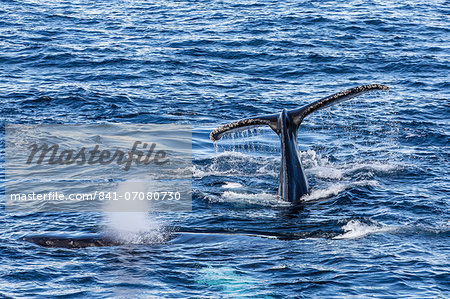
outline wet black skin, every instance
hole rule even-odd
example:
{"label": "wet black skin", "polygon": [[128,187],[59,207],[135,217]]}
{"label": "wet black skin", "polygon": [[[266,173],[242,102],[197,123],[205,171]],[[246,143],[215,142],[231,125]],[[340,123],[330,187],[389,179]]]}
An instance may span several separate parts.
{"label": "wet black skin", "polygon": [[293,202],[297,200],[300,197],[309,193],[309,186],[302,164],[298,155],[298,142],[297,140],[298,128],[294,123],[287,110],[282,110],[278,119],[278,126],[280,130],[279,136],[281,143],[281,166],[279,180],[278,194],[284,201]]}
{"label": "wet black skin", "polygon": [[231,132],[248,129],[249,127],[253,127],[267,125],[280,137],[281,151],[281,162],[278,195],[285,201],[297,204],[302,202],[302,197],[309,194],[309,186],[302,164],[298,155],[298,142],[297,137],[298,133],[298,129],[304,118],[313,112],[355,97],[370,91],[377,90],[388,90],[389,87],[379,84],[361,85],[360,86],[337,93],[294,110],[284,110],[279,113],[268,115],[254,117],[237,121],[229,124],[223,125],[211,132],[210,137],[212,141],[216,141],[226,134]]}
{"label": "wet black skin", "polygon": [[118,242],[103,236],[90,236],[72,237],[68,236],[66,237],[62,236],[40,235],[36,236],[30,236],[22,238],[22,240],[36,244],[41,246],[55,248],[75,248],[96,247],[111,246],[115,246],[122,245]]}

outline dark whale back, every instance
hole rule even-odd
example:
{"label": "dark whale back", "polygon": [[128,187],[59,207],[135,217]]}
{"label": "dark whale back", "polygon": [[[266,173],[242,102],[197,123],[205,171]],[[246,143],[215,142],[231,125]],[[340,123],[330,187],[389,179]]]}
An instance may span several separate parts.
{"label": "dark whale back", "polygon": [[102,235],[82,236],[73,237],[69,236],[43,235],[37,235],[35,236],[30,236],[22,238],[22,240],[46,247],[59,248],[78,248],[93,247],[116,246],[121,245],[121,243],[113,240]]}

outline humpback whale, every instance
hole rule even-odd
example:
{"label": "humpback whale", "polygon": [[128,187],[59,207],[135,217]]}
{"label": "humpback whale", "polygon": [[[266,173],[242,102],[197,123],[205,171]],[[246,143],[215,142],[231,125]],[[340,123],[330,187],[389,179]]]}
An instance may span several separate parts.
{"label": "humpback whale", "polygon": [[390,87],[380,84],[371,84],[356,87],[337,93],[296,109],[290,110],[283,109],[280,113],[253,117],[223,125],[214,130],[210,134],[210,138],[213,142],[219,140],[224,134],[248,129],[252,127],[268,125],[279,137],[281,142],[281,166],[280,171],[278,193],[282,200],[295,203],[301,202],[301,197],[309,193],[309,185],[301,162],[298,155],[298,129],[304,118],[313,112],[318,110],[358,96],[367,92],[375,90],[388,90]]}
{"label": "humpback whale", "polygon": [[36,244],[41,246],[55,248],[77,248],[96,247],[113,246],[117,246],[122,245],[121,243],[105,236],[101,235],[77,236],[72,237],[72,236],[45,235],[44,235],[37,235],[33,236],[22,237],[22,240]]}

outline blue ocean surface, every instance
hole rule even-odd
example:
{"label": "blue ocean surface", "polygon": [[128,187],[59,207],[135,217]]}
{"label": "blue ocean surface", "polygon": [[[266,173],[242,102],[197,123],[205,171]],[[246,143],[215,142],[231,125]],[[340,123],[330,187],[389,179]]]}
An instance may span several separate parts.
{"label": "blue ocean surface", "polygon": [[[7,297],[39,297],[204,298],[243,297],[266,298],[368,298],[450,298],[450,100],[450,2],[442,0],[420,1],[302,1],[245,0],[151,1],[132,0],[68,1],[0,0],[0,116],[2,129],[7,123],[90,123],[184,124],[193,126],[193,187],[192,212],[181,212],[108,216],[101,212],[0,212],[0,295]],[[372,82],[391,86],[389,92],[376,92],[315,113],[306,118],[299,130],[300,155],[312,189],[301,209],[293,210],[277,197],[280,156],[279,138],[266,128],[234,134],[213,145],[208,134],[218,126],[235,120],[295,108],[345,89]],[[97,235],[111,229],[126,231],[124,245],[73,249],[44,247],[22,240],[26,236],[48,233],[69,236]],[[5,194],[5,141],[2,133],[0,162],[2,199]]]}

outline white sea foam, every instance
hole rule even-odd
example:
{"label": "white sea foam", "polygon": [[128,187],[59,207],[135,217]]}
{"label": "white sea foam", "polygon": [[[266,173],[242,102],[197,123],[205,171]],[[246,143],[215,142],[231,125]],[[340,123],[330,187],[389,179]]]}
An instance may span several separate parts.
{"label": "white sea foam", "polygon": [[[225,191],[220,198],[215,198],[211,201],[220,202],[243,202],[252,204],[273,205],[286,205],[290,204],[281,200],[279,196],[275,193],[268,193],[264,192],[260,193],[243,193],[231,191]],[[326,188],[320,189],[313,189],[311,193],[303,197],[302,200],[309,202],[310,201],[315,201],[328,198],[337,195],[345,190],[354,186],[377,186],[378,182],[374,180],[361,180],[363,181],[349,182],[342,182],[328,185]],[[238,184],[240,188],[243,185]]]}
{"label": "white sea foam", "polygon": [[202,178],[210,176],[249,176],[250,174],[245,172],[238,168],[221,169],[218,168],[216,163],[213,164],[203,168],[195,165],[194,165],[192,173],[193,177],[201,179]]}
{"label": "white sea foam", "polygon": [[340,169],[324,166],[317,166],[310,169],[309,168],[309,172],[313,174],[315,176],[320,178],[331,179],[339,179],[343,177],[344,172]]}
{"label": "white sea foam", "polygon": [[221,187],[223,188],[230,189],[234,189],[243,187],[240,183],[232,182],[227,182]]}
{"label": "white sea foam", "polygon": [[373,223],[367,224],[362,222],[358,220],[350,220],[341,228],[346,232],[342,234],[334,237],[334,239],[351,239],[360,238],[365,236],[369,234],[380,233],[390,231],[396,228],[394,227],[383,225],[373,221]]}
{"label": "white sea foam", "polygon": [[344,171],[338,168],[325,157],[324,157],[313,150],[309,150],[302,152],[298,152],[301,160],[308,172],[317,177],[327,179],[342,179]]}
{"label": "white sea foam", "polygon": [[394,170],[398,168],[400,166],[394,163],[390,163],[372,162],[374,163],[370,163],[352,164],[346,165],[345,170],[346,173],[349,173],[362,170],[372,170],[378,172],[389,172]]}
{"label": "white sea foam", "polygon": [[345,189],[349,186],[342,183],[336,183],[338,184],[333,184],[329,186],[325,189],[313,189],[311,193],[303,197],[302,200],[307,201],[313,201],[326,198],[337,195],[338,194],[345,190]]}
{"label": "white sea foam", "polygon": [[267,175],[273,177],[278,177],[279,173],[279,172],[273,164],[273,161],[266,161],[266,164],[262,165],[261,167],[257,169],[256,173],[260,174],[261,175]]}
{"label": "white sea foam", "polygon": [[245,159],[247,160],[248,159],[252,160],[253,159],[252,156],[238,151],[223,151],[225,152],[221,152],[216,155],[216,158],[228,157],[232,157],[236,158]]}
{"label": "white sea foam", "polygon": [[352,163],[337,165],[329,161],[329,160],[313,150],[310,150],[299,153],[302,162],[309,173],[319,178],[328,179],[334,179],[338,180],[355,172],[364,171],[372,171],[380,173],[390,172],[400,167],[397,163],[387,162],[376,162],[356,163]]}
{"label": "white sea foam", "polygon": [[[218,154],[214,157],[212,163],[204,166],[200,165],[193,165],[192,174],[194,178],[201,178],[211,176],[254,176],[256,172],[259,175],[266,175],[279,176],[273,169],[276,164],[274,157],[260,157],[239,152],[227,151]],[[258,170],[251,172],[247,171],[241,166],[242,164],[254,166]]]}
{"label": "white sea foam", "polygon": [[[362,163],[336,164],[329,161],[327,157],[323,156],[314,150],[308,150],[299,152],[300,158],[305,167],[308,177],[312,177],[316,179],[316,183],[312,186],[311,193],[303,198],[306,201],[313,201],[328,198],[336,195],[349,188],[357,186],[378,186],[377,180],[371,180],[351,181],[355,176],[355,172],[364,172],[364,177],[373,177],[373,173],[388,172],[398,168],[398,164],[394,163],[370,162]],[[242,177],[265,176],[269,175],[275,178],[279,177],[279,158],[274,156],[268,157],[258,157],[251,154],[231,151],[218,153],[211,164],[206,166],[194,166],[194,177],[202,178],[206,176],[238,176]],[[233,194],[229,193],[225,193],[219,198],[214,197],[213,201],[240,201],[252,202],[267,200],[267,196],[273,197],[268,201],[272,204],[279,199],[277,195],[263,192],[255,194],[237,193]],[[242,184],[236,185],[226,183],[223,187],[227,189],[242,188]],[[248,169],[241,166],[248,165]]]}
{"label": "white sea foam", "polygon": [[231,191],[226,191],[221,194],[223,195],[213,200],[219,202],[229,202],[242,203],[263,205],[272,206],[278,206],[289,205],[289,203],[282,201],[277,194],[268,193],[264,192],[258,193],[252,194],[254,193],[243,193]]}
{"label": "white sea foam", "polygon": [[336,195],[344,191],[349,188],[356,186],[377,186],[378,182],[374,180],[361,180],[363,181],[349,182],[341,182],[328,185],[325,189],[320,188],[316,189],[312,189],[311,193],[303,197],[302,200],[307,201],[313,201],[328,198]]}
{"label": "white sea foam", "polygon": [[231,191],[226,191],[222,194],[224,198],[235,199],[247,199],[251,200],[255,199],[264,200],[274,200],[276,199],[276,195],[267,193],[264,192],[255,194],[245,193],[239,193]]}

